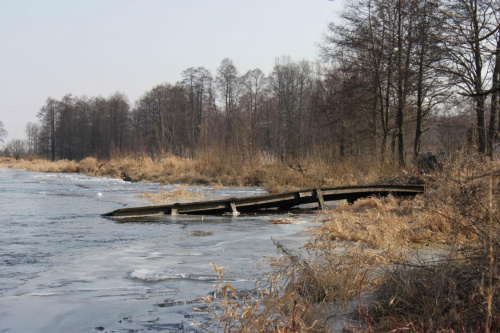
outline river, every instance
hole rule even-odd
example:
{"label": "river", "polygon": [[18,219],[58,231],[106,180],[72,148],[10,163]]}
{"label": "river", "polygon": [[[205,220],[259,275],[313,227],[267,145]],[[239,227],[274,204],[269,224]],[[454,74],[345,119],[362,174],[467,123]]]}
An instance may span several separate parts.
{"label": "river", "polygon": [[[284,215],[218,216],[172,216],[150,217],[125,223],[101,217],[101,214],[120,208],[150,204],[145,199],[136,197],[138,193],[175,190],[176,186],[163,186],[158,184],[126,182],[122,180],[94,177],[77,174],[39,173],[0,168],[0,332],[203,332],[203,327],[192,323],[208,323],[208,314],[194,310],[205,305],[199,300],[213,292],[218,279],[210,265],[212,261],[225,268],[228,281],[239,290],[252,290],[257,280],[268,270],[265,257],[277,255],[273,238],[294,249],[303,246],[309,237],[305,229],[316,226],[313,213],[288,216],[294,224],[273,224],[269,222]],[[229,197],[260,195],[266,193],[260,188],[216,188],[208,187],[189,187],[190,191],[202,192],[208,200]]]}

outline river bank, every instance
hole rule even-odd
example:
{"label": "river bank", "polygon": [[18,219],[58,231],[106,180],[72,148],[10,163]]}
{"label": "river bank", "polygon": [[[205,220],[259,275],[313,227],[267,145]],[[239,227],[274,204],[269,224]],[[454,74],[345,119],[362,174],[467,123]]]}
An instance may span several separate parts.
{"label": "river bank", "polygon": [[[342,205],[318,215],[314,218],[322,223],[302,249],[294,249],[278,242],[274,243],[279,255],[269,259],[273,269],[267,276],[268,285],[262,285],[261,294],[244,295],[232,293],[233,283],[218,266],[214,266],[218,289],[217,300],[210,296],[205,297],[204,307],[212,315],[219,331],[265,331],[270,328],[285,332],[320,331],[339,329],[336,313],[349,312],[344,328],[356,331],[410,331],[415,332],[452,330],[468,331],[479,327],[481,331],[498,328],[500,303],[500,282],[493,277],[500,275],[498,261],[500,250],[499,186],[500,166],[497,162],[478,159],[460,159],[460,164],[449,160],[440,172],[417,178],[427,184],[427,192],[413,200],[380,199],[374,198],[359,200],[353,205]],[[158,170],[150,174],[168,173],[170,169],[178,169],[171,174],[186,174],[197,168],[183,170],[181,163],[175,164],[176,159],[146,166],[143,170]],[[375,169],[356,180],[357,184],[382,179],[407,179],[411,176],[400,170],[389,178],[385,170],[378,173]],[[89,173],[98,170],[122,170],[124,164],[115,161],[87,168]],[[279,186],[302,186],[304,180],[295,183],[283,176]],[[352,164],[349,175],[334,181],[342,184],[355,175]],[[67,161],[81,172],[85,169],[85,160],[78,165]],[[431,255],[438,247],[446,250],[437,257]],[[136,162],[125,170],[139,170]],[[279,165],[299,173],[290,166]],[[214,188],[221,186],[221,182],[215,182]],[[110,168],[111,164],[122,167]]]}
{"label": "river bank", "polygon": [[[426,176],[427,192],[413,200],[405,200],[368,198],[356,201],[353,205],[341,205],[321,215],[322,227],[314,231],[309,243],[300,251],[292,250],[276,242],[281,255],[271,260],[274,269],[268,277],[269,284],[260,297],[245,299],[242,306],[231,294],[231,284],[221,279],[218,290],[225,291],[212,310],[218,321],[220,331],[252,332],[257,324],[261,331],[274,331],[265,327],[272,327],[284,332],[323,332],[327,331],[360,332],[454,332],[462,331],[498,332],[500,320],[500,267],[499,263],[500,253],[500,164],[488,160],[463,158],[445,164],[442,171]],[[208,299],[210,305],[217,299]]]}
{"label": "river bank", "polygon": [[270,193],[276,193],[306,187],[331,187],[353,185],[362,185],[375,183],[384,177],[395,177],[408,175],[407,171],[399,170],[392,161],[381,162],[375,158],[367,157],[349,158],[333,163],[327,163],[320,159],[305,159],[291,163],[279,161],[261,154],[250,161],[221,160],[207,157],[199,159],[190,159],[169,155],[164,156],[153,161],[149,156],[138,155],[100,161],[94,158],[87,158],[79,162],[64,160],[53,162],[42,159],[33,158],[17,160],[5,157],[0,157],[0,167],[16,168],[40,172],[68,172],[81,173],[92,176],[116,178],[136,182],[157,182],[163,184],[215,185],[224,186],[262,186]]}

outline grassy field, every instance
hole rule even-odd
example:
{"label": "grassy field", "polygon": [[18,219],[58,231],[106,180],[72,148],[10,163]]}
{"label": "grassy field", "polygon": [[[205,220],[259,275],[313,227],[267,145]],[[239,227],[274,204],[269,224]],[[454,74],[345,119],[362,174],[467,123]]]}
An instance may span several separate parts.
{"label": "grassy field", "polygon": [[270,259],[273,271],[255,295],[239,295],[224,278],[224,270],[214,263],[213,267],[221,279],[213,296],[205,299],[214,321],[213,330],[229,332],[322,332],[342,329],[348,332],[494,332],[500,331],[500,186],[500,163],[478,158],[457,157],[446,162],[440,171],[422,176],[410,169],[400,170],[391,162],[383,163],[374,159],[349,159],[333,164],[310,160],[287,164],[261,157],[257,158],[250,164],[224,164],[217,160],[193,160],[167,156],[154,162],[146,157],[127,158],[105,161],[88,158],[80,162],[61,161],[54,163],[38,160],[15,161],[11,159],[0,159],[0,166],[52,172],[82,172],[90,175],[114,177],[138,181],[155,181],[165,183],[238,185],[260,185],[273,192],[302,187],[331,186],[383,183],[417,182],[427,184],[426,193],[411,200],[368,198],[317,214],[323,226],[311,233],[311,239],[301,252],[292,251],[276,242],[280,255]]}

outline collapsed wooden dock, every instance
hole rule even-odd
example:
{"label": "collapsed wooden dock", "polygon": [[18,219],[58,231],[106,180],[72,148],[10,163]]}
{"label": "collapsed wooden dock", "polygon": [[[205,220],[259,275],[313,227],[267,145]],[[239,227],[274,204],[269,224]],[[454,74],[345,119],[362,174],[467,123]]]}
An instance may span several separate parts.
{"label": "collapsed wooden dock", "polygon": [[372,186],[360,186],[313,189],[309,189],[278,194],[226,199],[218,200],[195,202],[177,203],[166,205],[159,205],[119,209],[102,215],[109,217],[130,217],[156,215],[196,214],[211,215],[231,214],[236,216],[242,213],[256,212],[267,209],[288,210],[297,206],[306,204],[317,203],[319,209],[326,209],[325,202],[330,201],[346,200],[351,203],[358,199],[373,196],[382,196],[392,195],[398,197],[403,197],[414,196],[424,192],[424,186],[420,185],[374,185]]}

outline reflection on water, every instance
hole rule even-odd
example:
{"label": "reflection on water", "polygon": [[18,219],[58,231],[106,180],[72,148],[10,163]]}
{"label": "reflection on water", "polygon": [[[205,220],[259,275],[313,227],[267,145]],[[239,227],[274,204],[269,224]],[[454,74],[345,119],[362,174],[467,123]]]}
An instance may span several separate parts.
{"label": "reflection on water", "polygon": [[[292,247],[298,247],[305,243],[308,236],[304,229],[313,226],[311,214],[286,218],[307,223],[277,225],[269,222],[278,216],[160,216],[129,220],[127,224],[100,217],[100,214],[127,206],[148,205],[147,200],[135,197],[138,192],[171,191],[177,187],[154,184],[132,183],[114,179],[90,177],[74,174],[31,173],[18,170],[0,169],[0,210],[2,214],[0,240],[0,331],[25,332],[93,332],[96,328],[108,331],[192,331],[197,328],[190,323],[207,321],[205,314],[192,310],[201,306],[200,299],[213,291],[213,285],[218,279],[209,264],[213,262],[228,267],[226,276],[239,290],[250,290],[265,270],[265,256],[276,254],[271,238],[276,239]],[[195,189],[207,194],[210,199],[264,194],[261,189],[235,188],[218,189],[203,187]]]}

